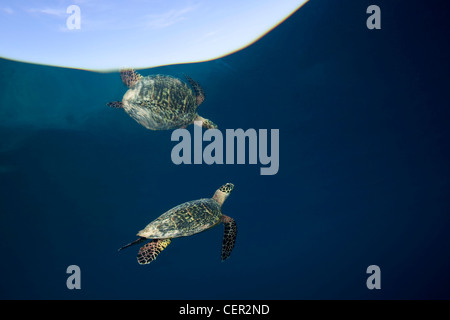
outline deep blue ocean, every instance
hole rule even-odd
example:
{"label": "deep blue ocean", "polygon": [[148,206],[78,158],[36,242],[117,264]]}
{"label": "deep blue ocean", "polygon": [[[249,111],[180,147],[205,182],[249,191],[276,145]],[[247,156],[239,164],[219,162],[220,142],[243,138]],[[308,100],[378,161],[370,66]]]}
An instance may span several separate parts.
{"label": "deep blue ocean", "polygon": [[[279,129],[279,172],[271,176],[260,175],[260,164],[222,165],[175,165],[171,160],[171,131],[149,131],[138,124],[123,111],[106,107],[107,102],[121,99],[125,91],[118,72],[100,73],[0,60],[0,299],[450,299],[450,195],[449,104],[450,98],[448,9],[420,1],[378,1],[311,1],[256,43],[231,55],[207,62],[168,66],[138,71],[143,75],[166,74],[182,78],[185,73],[200,83],[206,92],[206,100],[199,108],[199,114],[216,122],[220,129]],[[228,181],[236,186],[222,209],[238,223],[237,243],[229,259],[221,263],[222,225],[190,237],[174,239],[152,264],[141,266],[135,261],[139,245],[117,252],[118,248],[136,239],[136,233],[165,211],[186,201],[212,196],[215,190]],[[375,3],[382,9],[382,29],[368,30],[366,8]],[[77,264],[81,271],[81,290],[68,290],[66,267]],[[368,290],[366,268],[375,264],[381,269],[381,289]]]}

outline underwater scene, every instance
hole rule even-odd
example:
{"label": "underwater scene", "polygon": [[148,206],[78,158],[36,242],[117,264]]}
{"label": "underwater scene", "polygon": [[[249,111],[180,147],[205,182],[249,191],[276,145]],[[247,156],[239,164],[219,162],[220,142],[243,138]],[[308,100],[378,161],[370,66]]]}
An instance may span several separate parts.
{"label": "underwater scene", "polygon": [[[20,13],[20,4],[46,28],[52,23],[36,17],[60,17],[63,27],[70,12],[65,9],[72,3],[81,9],[81,30],[76,34],[60,32],[75,41],[83,35],[84,12],[87,26],[94,26],[85,1],[61,1],[63,12],[37,9],[23,1],[1,3],[0,78],[0,299],[136,299],[155,300],[238,299],[277,300],[324,299],[450,299],[450,188],[449,109],[450,93],[447,9],[417,1],[313,1],[296,1],[269,24],[226,51],[207,52],[200,36],[189,38],[193,46],[169,47],[152,62],[152,52],[163,49],[124,23],[125,33],[105,39],[72,55],[58,48],[48,61],[37,59],[48,39],[13,36],[26,31],[7,27],[7,21]],[[160,33],[188,21],[190,14],[203,14],[203,1],[174,1],[191,5],[177,12],[165,2],[166,21],[160,17],[145,27]],[[251,12],[239,27],[243,34],[257,24],[257,2],[242,9]],[[218,50],[227,40],[212,27],[204,39],[214,39]],[[130,55],[129,62],[115,60],[115,47],[118,54]],[[145,8],[162,1],[136,1]],[[211,12],[204,23],[220,19]],[[233,30],[231,39],[238,40],[239,30]],[[133,53],[119,51],[130,44]]]}

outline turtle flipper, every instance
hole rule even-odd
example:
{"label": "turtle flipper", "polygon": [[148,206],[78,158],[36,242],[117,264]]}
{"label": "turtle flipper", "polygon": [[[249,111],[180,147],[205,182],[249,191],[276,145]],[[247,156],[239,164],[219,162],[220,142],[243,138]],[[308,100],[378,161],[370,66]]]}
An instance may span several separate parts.
{"label": "turtle flipper", "polygon": [[143,78],[143,76],[137,73],[135,70],[126,68],[128,69],[121,69],[120,71],[120,75],[122,80],[125,85],[129,88],[133,87],[137,82]]}
{"label": "turtle flipper", "polygon": [[224,233],[222,247],[222,253],[221,255],[222,261],[226,260],[230,255],[234,247],[237,234],[237,227],[236,222],[232,218],[225,215],[222,215],[221,220],[223,222],[224,226]]}
{"label": "turtle flipper", "polygon": [[193,80],[193,79],[186,75],[184,75],[194,90],[194,91],[196,95],[197,106],[201,104],[204,101],[205,97],[205,93],[203,89],[199,84],[199,83]]}
{"label": "turtle flipper", "polygon": [[113,101],[115,102],[111,102],[107,103],[107,107],[108,106],[112,108],[123,108],[123,105],[121,101]]}
{"label": "turtle flipper", "polygon": [[206,119],[198,115],[197,116],[194,121],[194,123],[200,121],[201,123],[201,127],[205,128],[206,129],[217,129],[218,127],[215,123],[208,119]]}
{"label": "turtle flipper", "polygon": [[155,260],[159,253],[165,249],[170,243],[172,239],[155,239],[142,246],[140,249],[137,256],[138,263],[142,265],[147,264],[148,264],[154,260]]}

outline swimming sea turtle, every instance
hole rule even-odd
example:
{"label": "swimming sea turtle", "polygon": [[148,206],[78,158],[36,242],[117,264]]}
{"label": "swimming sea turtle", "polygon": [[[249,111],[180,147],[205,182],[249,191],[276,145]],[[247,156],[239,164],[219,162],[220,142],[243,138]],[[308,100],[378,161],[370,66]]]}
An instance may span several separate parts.
{"label": "swimming sea turtle", "polygon": [[138,253],[137,258],[139,264],[147,264],[155,260],[159,253],[167,247],[173,238],[188,236],[204,231],[217,225],[221,222],[224,224],[224,231],[221,257],[223,261],[228,258],[234,246],[237,233],[237,227],[235,221],[221,212],[221,206],[234,188],[234,184],[228,183],[218,189],[212,198],[207,198],[186,202],[175,207],[166,212],[150,223],[142,230],[137,233],[138,239],[130,243],[119,249],[119,251],[128,247],[145,241],[151,238],[151,241],[141,247]]}
{"label": "swimming sea turtle", "polygon": [[144,77],[131,69],[121,69],[120,74],[123,82],[129,89],[123,97],[122,101],[109,102],[107,105],[114,108],[122,108],[135,120],[147,129],[156,130],[164,130],[169,129],[184,128],[196,121],[202,121],[202,127],[209,129],[218,127],[213,122],[198,115],[196,111],[198,106],[204,101],[205,95],[203,90],[197,82],[186,76],[187,79],[194,91],[184,82],[174,77],[166,75],[156,75]]}

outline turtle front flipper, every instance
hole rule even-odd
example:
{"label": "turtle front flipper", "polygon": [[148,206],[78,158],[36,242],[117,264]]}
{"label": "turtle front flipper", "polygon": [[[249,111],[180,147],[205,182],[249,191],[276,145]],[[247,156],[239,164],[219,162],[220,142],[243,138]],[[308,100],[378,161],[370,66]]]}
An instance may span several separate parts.
{"label": "turtle front flipper", "polygon": [[121,101],[113,101],[115,102],[111,102],[107,103],[107,107],[108,106],[112,108],[123,108],[123,105]]}
{"label": "turtle front flipper", "polygon": [[205,99],[205,93],[203,89],[199,84],[199,83],[193,80],[193,79],[186,75],[184,75],[188,81],[191,86],[194,90],[196,97],[197,106],[201,104]]}
{"label": "turtle front flipper", "polygon": [[120,75],[122,80],[125,85],[129,88],[133,87],[137,82],[143,78],[143,76],[137,73],[135,70],[126,68],[128,69],[121,69],[120,71]]}
{"label": "turtle front flipper", "polygon": [[222,253],[221,255],[222,261],[226,260],[230,255],[234,247],[237,234],[237,226],[235,220],[225,215],[222,215],[221,220],[223,222],[224,226],[224,233],[222,247]]}
{"label": "turtle front flipper", "polygon": [[140,249],[137,256],[138,263],[142,265],[147,264],[148,264],[154,260],[155,260],[159,253],[165,249],[170,243],[172,239],[155,239],[142,246]]}

